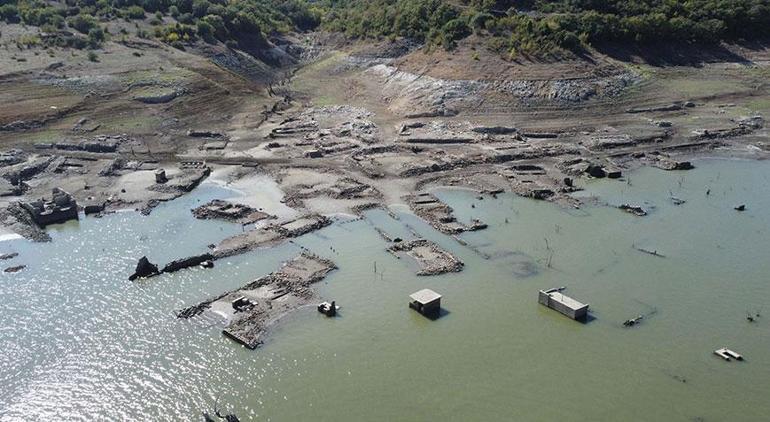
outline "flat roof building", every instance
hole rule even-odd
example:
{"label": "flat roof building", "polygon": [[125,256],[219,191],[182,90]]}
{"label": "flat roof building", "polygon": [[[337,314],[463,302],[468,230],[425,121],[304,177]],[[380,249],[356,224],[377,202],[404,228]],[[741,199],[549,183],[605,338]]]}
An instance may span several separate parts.
{"label": "flat roof building", "polygon": [[589,305],[578,301],[561,293],[564,287],[545,290],[540,290],[538,299],[539,303],[557,311],[575,320],[583,320],[587,317]]}
{"label": "flat roof building", "polygon": [[429,289],[424,289],[410,295],[410,300],[409,307],[426,316],[438,316],[440,309],[440,305],[441,295]]}

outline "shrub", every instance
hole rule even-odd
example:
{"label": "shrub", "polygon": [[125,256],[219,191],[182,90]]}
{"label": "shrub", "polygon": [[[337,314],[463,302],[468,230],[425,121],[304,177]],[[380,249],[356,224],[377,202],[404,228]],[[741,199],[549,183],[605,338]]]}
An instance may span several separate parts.
{"label": "shrub", "polygon": [[96,20],[93,16],[85,14],[79,14],[68,19],[67,22],[68,25],[79,32],[86,34],[92,29],[98,26],[98,24]]}
{"label": "shrub", "polygon": [[142,0],[141,3],[142,7],[148,12],[152,13],[153,12],[157,12],[167,10],[169,4],[167,0]]}
{"label": "shrub", "polygon": [[208,10],[211,5],[208,1],[204,0],[194,0],[192,7],[192,12],[193,16],[200,18],[208,14]]}
{"label": "shrub", "polygon": [[18,9],[16,5],[12,4],[6,4],[1,6],[0,7],[0,19],[10,23],[16,23],[20,21]]}
{"label": "shrub", "polygon": [[142,7],[138,6],[130,6],[127,10],[127,16],[131,19],[144,19],[145,17],[145,11]]}
{"label": "shrub", "polygon": [[35,35],[23,35],[18,39],[18,43],[28,48],[40,45],[41,41],[40,37],[39,37]]}
{"label": "shrub", "polygon": [[199,36],[206,41],[209,42],[213,41],[215,32],[214,28],[211,24],[204,20],[197,21],[196,27],[198,36]]}
{"label": "shrub", "polygon": [[27,7],[18,9],[18,15],[22,23],[35,26],[51,25],[57,27],[61,27],[63,24],[63,18],[61,14],[65,11],[52,7],[45,7],[39,8]]}
{"label": "shrub", "polygon": [[104,42],[105,38],[105,33],[103,29],[99,27],[91,29],[88,33],[89,44],[90,43],[92,47],[96,47],[100,45]]}
{"label": "shrub", "polygon": [[195,21],[194,20],[193,16],[189,13],[183,13],[177,17],[177,21],[180,23],[185,24],[191,24]]}
{"label": "shrub", "polygon": [[464,20],[460,19],[453,19],[448,22],[443,26],[442,30],[445,39],[453,42],[454,41],[464,38],[470,34],[470,29],[467,25]]}
{"label": "shrub", "polygon": [[228,31],[226,27],[225,23],[222,17],[217,15],[208,15],[203,18],[202,22],[208,24],[212,29],[212,34],[217,38],[224,41],[228,36]]}

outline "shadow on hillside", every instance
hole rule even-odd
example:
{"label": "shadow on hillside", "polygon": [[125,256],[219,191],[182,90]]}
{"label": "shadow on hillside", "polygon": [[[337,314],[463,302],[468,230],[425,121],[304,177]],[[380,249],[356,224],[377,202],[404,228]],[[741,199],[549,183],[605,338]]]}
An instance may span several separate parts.
{"label": "shadow on hillside", "polygon": [[770,42],[754,41],[750,43],[747,42],[732,46],[701,44],[679,42],[659,43],[646,45],[609,43],[595,46],[596,50],[612,58],[626,62],[645,63],[654,66],[700,66],[707,63],[722,62],[728,62],[749,64],[749,60],[738,52],[742,49],[755,50],[762,50],[770,47]]}

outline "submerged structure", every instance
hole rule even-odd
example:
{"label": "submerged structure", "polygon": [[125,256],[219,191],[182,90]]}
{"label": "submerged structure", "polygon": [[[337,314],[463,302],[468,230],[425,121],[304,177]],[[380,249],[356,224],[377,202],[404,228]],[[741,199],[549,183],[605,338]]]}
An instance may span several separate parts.
{"label": "submerged structure", "polygon": [[[176,313],[179,319],[189,319],[207,312],[212,317],[223,319],[224,324],[222,334],[250,349],[254,349],[261,343],[264,332],[281,316],[309,303],[315,295],[311,285],[321,280],[337,266],[332,261],[309,253],[303,252],[298,256],[284,263],[280,269],[250,282],[240,288],[226,292],[200,303],[181,310]],[[334,304],[335,314],[337,309]]]}
{"label": "submerged structure", "polygon": [[744,360],[743,356],[736,352],[727,348],[723,347],[714,351],[714,354],[718,356],[726,361],[730,361],[732,358],[738,361],[742,361]]}
{"label": "submerged structure", "polygon": [[336,316],[338,308],[339,308],[334,300],[330,303],[325,301],[325,302],[320,303],[317,307],[318,312],[323,314],[328,317],[332,317]]}
{"label": "submerged structure", "polygon": [[440,301],[442,296],[434,291],[429,289],[424,289],[410,295],[410,299],[409,307],[426,316],[431,317],[438,316],[440,309]]}
{"label": "submerged structure", "polygon": [[589,305],[578,301],[561,293],[566,288],[564,287],[545,290],[540,290],[538,300],[539,303],[557,311],[575,320],[584,320],[587,318]]}
{"label": "submerged structure", "polygon": [[21,202],[21,206],[30,214],[34,223],[41,227],[53,224],[62,223],[69,220],[78,219],[78,207],[74,198],[68,193],[59,188],[52,189],[52,196],[50,200],[42,198],[38,200],[30,202]]}

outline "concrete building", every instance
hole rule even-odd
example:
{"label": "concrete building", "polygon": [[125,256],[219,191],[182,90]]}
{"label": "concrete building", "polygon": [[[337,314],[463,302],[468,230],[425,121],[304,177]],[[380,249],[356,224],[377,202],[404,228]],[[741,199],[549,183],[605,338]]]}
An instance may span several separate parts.
{"label": "concrete building", "polygon": [[52,196],[51,200],[41,199],[26,203],[22,201],[21,206],[29,213],[36,224],[42,227],[52,224],[61,223],[73,219],[78,220],[78,209],[76,201],[72,198],[70,194],[58,188],[52,189]]}
{"label": "concrete building", "polygon": [[438,316],[440,309],[440,305],[441,295],[429,289],[424,289],[410,295],[410,300],[409,307],[426,316]]}
{"label": "concrete building", "polygon": [[606,172],[606,176],[607,178],[616,179],[622,177],[622,170],[616,167],[610,166],[609,167],[605,167],[604,170]]}
{"label": "concrete building", "polygon": [[166,183],[168,180],[166,173],[164,169],[156,169],[154,173],[156,183],[161,184]]}
{"label": "concrete building", "polygon": [[540,290],[538,299],[539,303],[557,311],[575,320],[585,320],[587,316],[589,306],[588,304],[584,304],[561,293],[564,288],[555,288],[547,290]]}

